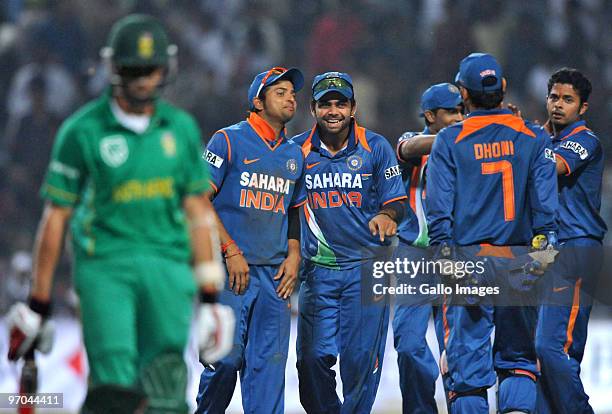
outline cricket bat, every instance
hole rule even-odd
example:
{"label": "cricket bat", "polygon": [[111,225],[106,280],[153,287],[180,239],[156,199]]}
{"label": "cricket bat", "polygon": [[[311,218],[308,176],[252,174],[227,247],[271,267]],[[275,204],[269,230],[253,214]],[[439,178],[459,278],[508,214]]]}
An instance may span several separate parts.
{"label": "cricket bat", "polygon": [[[38,369],[36,363],[34,351],[34,346],[24,357],[24,363],[21,374],[19,388],[19,392],[21,396],[36,393],[38,380]],[[20,402],[18,409],[18,414],[33,414],[36,413],[32,404]]]}

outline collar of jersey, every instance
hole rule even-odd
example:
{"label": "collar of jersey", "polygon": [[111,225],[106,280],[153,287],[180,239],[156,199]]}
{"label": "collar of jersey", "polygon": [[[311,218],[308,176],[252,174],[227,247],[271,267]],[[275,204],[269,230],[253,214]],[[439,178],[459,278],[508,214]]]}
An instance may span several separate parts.
{"label": "collar of jersey", "polygon": [[587,130],[586,126],[586,122],[583,120],[580,120],[568,125],[559,133],[558,137],[554,138],[557,142],[565,139],[570,136],[582,131],[583,130]]}
{"label": "collar of jersey", "polygon": [[469,113],[466,117],[467,118],[473,117],[476,116],[480,116],[499,115],[512,114],[512,111],[511,111],[507,109],[495,109],[487,110],[481,109],[483,110],[476,110]]}
{"label": "collar of jersey", "polygon": [[[280,136],[277,141],[276,135],[274,130],[267,122],[267,121],[260,116],[256,112],[251,112],[247,119],[248,124],[251,126],[256,133],[266,144],[270,150],[276,149],[281,143],[284,139],[286,134],[286,130],[285,128],[281,131]],[[275,143],[272,145],[270,144]]]}
{"label": "collar of jersey", "polygon": [[318,129],[316,125],[312,129],[309,139],[306,141],[310,141],[311,147],[316,149],[321,155],[330,158],[338,158],[349,154],[356,150],[359,144],[360,144],[369,150],[369,146],[365,140],[365,135],[362,139],[356,135],[356,131],[360,128],[354,118],[351,123],[348,137],[347,146],[333,156],[327,151],[321,148],[321,141],[318,133]]}
{"label": "collar of jersey", "polygon": [[[101,99],[105,102],[105,112],[108,119],[110,125],[115,127],[119,127],[135,134],[137,133],[129,129],[124,126],[116,119],[111,107],[111,102],[113,98],[111,92],[110,88],[102,95]],[[159,104],[159,98],[154,103],[154,111],[149,123],[149,127],[141,135],[146,133],[153,127],[157,126],[166,121],[166,119],[162,109]]]}

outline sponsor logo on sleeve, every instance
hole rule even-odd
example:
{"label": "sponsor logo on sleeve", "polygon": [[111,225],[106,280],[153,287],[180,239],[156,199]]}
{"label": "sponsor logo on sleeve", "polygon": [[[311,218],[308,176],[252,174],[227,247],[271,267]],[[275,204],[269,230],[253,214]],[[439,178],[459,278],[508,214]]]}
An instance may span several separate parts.
{"label": "sponsor logo on sleeve", "polygon": [[555,154],[552,149],[546,148],[544,153],[544,157],[547,159],[551,160],[552,162],[556,162],[556,159]]}
{"label": "sponsor logo on sleeve", "polygon": [[224,159],[216,154],[209,150],[207,150],[203,156],[204,159],[210,164],[217,168],[221,167],[224,161]]}
{"label": "sponsor logo on sleeve", "polygon": [[570,150],[579,155],[580,159],[582,160],[586,159],[589,155],[587,149],[577,142],[573,141],[567,141],[562,143],[560,147],[566,149]]}
{"label": "sponsor logo on sleeve", "polygon": [[80,174],[78,170],[59,161],[53,160],[50,165],[50,170],[55,173],[63,175],[70,179],[74,179],[78,178]]}
{"label": "sponsor logo on sleeve", "polygon": [[396,176],[400,176],[401,175],[401,171],[399,165],[395,165],[386,169],[384,173],[385,177],[385,179],[389,179]]}

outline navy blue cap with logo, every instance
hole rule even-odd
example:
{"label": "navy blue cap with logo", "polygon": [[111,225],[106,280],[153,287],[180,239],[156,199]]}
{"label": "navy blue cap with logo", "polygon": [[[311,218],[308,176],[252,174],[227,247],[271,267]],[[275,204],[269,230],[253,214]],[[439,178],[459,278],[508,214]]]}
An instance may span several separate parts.
{"label": "navy blue cap with logo", "polygon": [[460,64],[459,71],[456,76],[455,81],[457,85],[461,86],[473,91],[484,92],[491,92],[503,89],[502,86],[503,73],[501,67],[497,61],[492,55],[485,53],[472,53],[463,59]]}
{"label": "navy blue cap with logo", "polygon": [[304,77],[300,70],[296,68],[287,69],[282,67],[273,67],[267,71],[259,73],[253,80],[248,90],[248,97],[249,107],[253,109],[253,99],[256,97],[260,97],[263,90],[276,82],[282,80],[287,80],[291,82],[295,91],[298,92],[304,86]]}
{"label": "navy blue cap with logo", "polygon": [[338,92],[347,99],[351,99],[354,97],[353,84],[352,78],[347,73],[339,72],[327,72],[316,76],[315,75],[312,86],[313,96],[313,100],[316,101],[320,100],[325,94],[332,92]]}
{"label": "navy blue cap with logo", "polygon": [[421,112],[420,117],[424,116],[424,112],[441,108],[446,109],[454,109],[463,102],[459,91],[457,87],[449,83],[440,83],[431,86],[424,92],[421,98]]}

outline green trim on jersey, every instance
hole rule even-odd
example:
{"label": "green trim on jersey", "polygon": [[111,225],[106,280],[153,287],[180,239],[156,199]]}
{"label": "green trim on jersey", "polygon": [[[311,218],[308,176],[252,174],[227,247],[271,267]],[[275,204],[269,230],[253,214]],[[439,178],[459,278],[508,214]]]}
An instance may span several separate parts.
{"label": "green trim on jersey", "polygon": [[307,222],[309,228],[314,234],[317,241],[317,254],[308,260],[320,266],[335,270],[339,270],[340,266],[338,265],[336,256],[331,247],[325,238],[323,233],[318,224],[314,215],[314,213],[307,203],[306,203],[304,208],[307,210],[308,216]]}
{"label": "green trim on jersey", "polygon": [[123,127],[115,118],[110,107],[111,97],[108,93],[84,106],[65,121],[59,131],[55,142],[47,175],[41,190],[42,197],[57,205],[74,207],[75,211],[71,220],[74,247],[77,257],[103,257],[141,253],[150,253],[187,262],[191,256],[189,236],[182,200],[187,196],[202,194],[209,190],[209,175],[206,165],[201,160],[201,134],[196,122],[189,114],[161,100],[157,101],[148,129],[140,134]]}
{"label": "green trim on jersey", "polygon": [[429,246],[429,241],[427,221],[425,212],[423,206],[423,200],[422,196],[425,184],[425,170],[427,161],[420,168],[417,186],[415,193],[415,200],[416,214],[419,226],[419,234],[416,240],[412,244],[416,247],[424,248]]}

